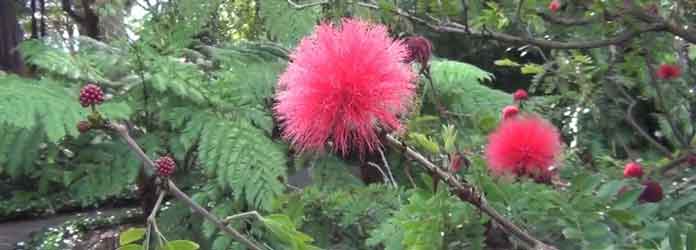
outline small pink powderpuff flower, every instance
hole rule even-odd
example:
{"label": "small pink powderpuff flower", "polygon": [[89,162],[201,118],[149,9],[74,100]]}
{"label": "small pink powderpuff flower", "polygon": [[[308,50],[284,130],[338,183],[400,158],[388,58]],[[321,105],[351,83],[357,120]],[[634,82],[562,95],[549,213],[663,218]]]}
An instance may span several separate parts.
{"label": "small pink powderpuff flower", "polygon": [[325,23],[317,26],[313,34],[303,39],[291,56],[292,62],[279,78],[274,111],[283,128],[282,136],[300,151],[310,150],[321,151],[328,142],[332,142],[334,150],[346,155],[352,151],[358,151],[359,155],[376,150],[380,143],[376,129],[399,130],[401,125],[397,116],[406,112],[416,88],[412,81],[416,77],[409,65],[404,63],[408,53],[407,47],[401,42],[390,38],[385,27],[354,19],[344,19],[339,27]]}
{"label": "small pink powderpuff flower", "polygon": [[661,79],[666,80],[670,80],[679,77],[681,74],[681,70],[679,66],[671,64],[664,64],[660,65],[656,73],[656,76]]}
{"label": "small pink powderpuff flower", "polygon": [[513,100],[516,101],[524,101],[528,99],[528,92],[523,89],[517,89],[513,94]]}
{"label": "small pink powderpuff flower", "polygon": [[549,4],[549,6],[548,7],[551,12],[556,12],[560,9],[561,5],[560,1],[558,0],[552,0]]}
{"label": "small pink powderpuff flower", "polygon": [[489,135],[489,141],[485,153],[487,162],[490,169],[495,175],[505,175],[526,176],[536,178],[542,177],[547,178],[552,174],[550,168],[557,160],[562,148],[560,139],[560,135],[556,127],[546,120],[536,116],[518,116],[517,118],[507,120],[501,123],[497,129],[493,133]]}
{"label": "small pink powderpuff flower", "polygon": [[504,121],[505,120],[515,117],[519,114],[519,109],[517,106],[511,105],[507,105],[509,106],[504,107],[502,111],[502,116]]}

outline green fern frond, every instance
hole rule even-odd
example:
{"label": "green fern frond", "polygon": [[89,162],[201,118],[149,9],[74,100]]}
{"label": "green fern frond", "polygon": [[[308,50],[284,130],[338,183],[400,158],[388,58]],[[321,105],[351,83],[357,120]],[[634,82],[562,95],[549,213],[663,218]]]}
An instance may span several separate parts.
{"label": "green fern frond", "polygon": [[260,15],[264,20],[265,26],[269,35],[276,39],[280,42],[287,45],[293,45],[298,42],[301,38],[310,33],[313,27],[320,18],[321,6],[315,6],[298,10],[294,9],[286,0],[262,0],[259,2],[260,8]]}
{"label": "green fern frond", "polygon": [[270,209],[273,199],[282,193],[284,186],[279,179],[285,176],[286,157],[283,148],[265,136],[263,132],[246,121],[228,121],[209,117],[202,131],[200,145],[200,160],[207,173],[216,177],[219,186],[234,192],[238,200],[243,200],[254,207],[264,210]]}
{"label": "green fern frond", "polygon": [[[8,75],[0,77],[0,82],[4,82],[0,87],[0,123],[7,124],[18,128],[29,129],[40,127],[47,137],[49,142],[56,142],[66,136],[77,136],[76,122],[87,119],[87,110],[79,105],[78,98],[75,92],[62,87],[56,82],[46,79],[38,81]],[[122,119],[128,117],[132,112],[131,108],[123,103],[107,103],[98,108],[108,118]]]}
{"label": "green fern frond", "polygon": [[204,90],[202,83],[206,82],[203,72],[194,64],[178,62],[176,58],[170,57],[154,57],[149,69],[154,73],[147,83],[160,93],[168,92],[187,100],[191,100],[197,103],[202,103],[205,99]]}
{"label": "green fern frond", "polygon": [[20,44],[19,49],[27,62],[39,68],[48,72],[72,79],[79,80],[83,80],[97,82],[107,82],[95,64],[87,60],[82,60],[78,57],[76,57],[63,50],[49,46],[38,40],[29,40]]}
{"label": "green fern frond", "polygon": [[20,128],[29,129],[39,126],[43,126],[44,131],[51,142],[55,142],[67,135],[77,136],[78,132],[75,126],[79,120],[86,118],[86,110],[80,106],[76,96],[71,94],[68,90],[58,86],[48,80],[36,81],[21,78],[14,76],[5,76],[0,78],[0,82],[4,82],[0,87],[0,123],[3,123]]}
{"label": "green fern frond", "polygon": [[508,94],[499,90],[492,89],[481,84],[481,81],[488,81],[493,80],[493,75],[472,65],[466,63],[446,60],[439,60],[433,62],[431,66],[431,72],[434,83],[443,100],[449,107],[451,111],[464,114],[473,114],[481,112],[492,112],[496,113],[511,102],[512,97]]}
{"label": "green fern frond", "polygon": [[66,171],[63,173],[69,181],[68,186],[73,197],[84,204],[89,204],[107,197],[120,194],[131,184],[133,183],[141,165],[140,161],[124,143],[120,142],[106,142],[98,144],[91,145],[77,152],[76,162],[80,162],[79,167],[74,170]]}
{"label": "green fern frond", "polygon": [[38,126],[26,129],[7,125],[0,125],[0,173],[4,172],[14,178],[33,172],[31,170],[35,169],[34,162],[38,157],[40,148],[39,146],[45,139],[44,134],[40,132],[42,127]]}

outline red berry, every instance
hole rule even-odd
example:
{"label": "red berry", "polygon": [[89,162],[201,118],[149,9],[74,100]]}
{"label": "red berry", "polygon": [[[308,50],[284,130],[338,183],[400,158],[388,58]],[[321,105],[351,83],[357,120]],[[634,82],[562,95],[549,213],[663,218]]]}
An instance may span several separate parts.
{"label": "red berry", "polygon": [[79,121],[76,126],[78,130],[80,133],[84,133],[88,132],[91,128],[91,123],[87,121]]}
{"label": "red berry", "polygon": [[80,104],[84,107],[88,107],[88,106],[101,104],[104,100],[104,94],[102,90],[99,86],[90,83],[86,85],[81,89],[79,99]]}
{"label": "red berry", "polygon": [[642,167],[639,163],[633,162],[631,162],[625,165],[623,175],[624,173],[624,178],[640,178],[644,175]]}
{"label": "red berry", "polygon": [[645,187],[645,188],[639,197],[639,201],[644,202],[655,203],[661,201],[663,198],[663,191],[661,186],[658,182],[652,181],[650,180],[643,183]]}
{"label": "red berry", "polygon": [[558,0],[552,0],[549,4],[549,6],[548,7],[551,12],[556,12],[560,9],[561,5],[560,1]]}
{"label": "red berry", "polygon": [[154,162],[157,169],[158,175],[165,177],[167,177],[171,175],[174,171],[176,166],[175,161],[169,156],[162,156]]}
{"label": "red berry", "polygon": [[505,120],[517,116],[519,112],[519,108],[518,107],[513,105],[509,105],[504,108],[502,112],[503,120]]}
{"label": "red berry", "polygon": [[519,90],[515,91],[513,95],[514,101],[523,101],[528,99],[528,93],[523,89],[517,89]]}

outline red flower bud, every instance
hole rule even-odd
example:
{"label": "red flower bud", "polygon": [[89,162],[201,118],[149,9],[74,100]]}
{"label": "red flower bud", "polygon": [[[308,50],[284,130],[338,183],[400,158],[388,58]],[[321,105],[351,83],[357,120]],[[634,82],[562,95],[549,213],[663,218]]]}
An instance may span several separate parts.
{"label": "red flower bud", "polygon": [[405,60],[408,63],[415,61],[419,63],[423,66],[428,65],[432,52],[432,45],[430,41],[424,37],[420,36],[413,36],[405,39],[404,43],[407,45],[408,51],[408,55]]}
{"label": "red flower bud", "polygon": [[161,156],[161,157],[154,161],[154,162],[158,175],[165,177],[167,177],[171,175],[174,171],[176,167],[176,163],[175,163],[174,159],[169,156]]}
{"label": "red flower bud", "polygon": [[503,120],[506,120],[514,117],[518,115],[519,111],[519,109],[518,107],[513,105],[509,105],[509,106],[504,107],[502,112]]}
{"label": "red flower bud", "polygon": [[560,1],[558,0],[553,0],[549,3],[548,7],[550,11],[555,13],[556,12],[560,9],[561,5]]}
{"label": "red flower bud", "polygon": [[661,79],[666,80],[670,80],[679,77],[681,74],[681,70],[679,66],[671,64],[664,64],[660,65],[656,73],[656,76]]}
{"label": "red flower bud", "polygon": [[645,188],[639,197],[639,201],[644,202],[655,203],[661,201],[663,198],[663,191],[661,186],[658,182],[652,181],[647,181],[642,184],[646,187]]}
{"label": "red flower bud", "polygon": [[101,88],[97,85],[91,83],[86,85],[81,89],[79,99],[80,104],[84,107],[87,107],[91,105],[97,105],[101,104],[104,100],[104,94]]}
{"label": "red flower bud", "polygon": [[642,167],[639,163],[633,162],[629,162],[631,163],[626,164],[624,168],[624,173],[623,171],[624,178],[640,178],[642,177],[644,173],[643,172]]}
{"label": "red flower bud", "polygon": [[528,99],[528,93],[523,89],[519,89],[515,91],[513,95],[514,101],[523,101]]}
{"label": "red flower bud", "polygon": [[84,133],[88,132],[91,128],[91,123],[87,121],[79,121],[76,126],[78,130],[80,133]]}

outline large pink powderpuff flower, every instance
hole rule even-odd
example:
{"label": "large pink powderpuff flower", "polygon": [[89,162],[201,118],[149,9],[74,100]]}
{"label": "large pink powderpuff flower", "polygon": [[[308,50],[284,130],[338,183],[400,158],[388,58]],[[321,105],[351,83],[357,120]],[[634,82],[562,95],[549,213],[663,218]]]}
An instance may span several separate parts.
{"label": "large pink powderpuff flower", "polygon": [[292,62],[279,79],[276,97],[278,101],[274,109],[283,127],[283,137],[291,142],[294,147],[301,151],[310,150],[321,151],[327,142],[333,142],[333,149],[345,155],[352,151],[357,151],[361,155],[367,152],[373,152],[380,144],[376,129],[380,128],[388,130],[402,128],[397,115],[406,112],[416,88],[412,81],[415,77],[410,66],[402,62],[408,55],[407,47],[400,41],[396,41],[390,38],[385,27],[354,19],[344,19],[339,27],[325,23],[317,26],[313,34],[303,39],[291,56]]}
{"label": "large pink powderpuff flower", "polygon": [[494,132],[489,135],[489,142],[486,148],[486,158],[490,171],[497,175],[503,175],[526,176],[536,178],[549,178],[551,174],[550,167],[556,163],[562,147],[558,130],[551,123],[544,119],[536,116],[516,116],[518,117],[504,120]]}

